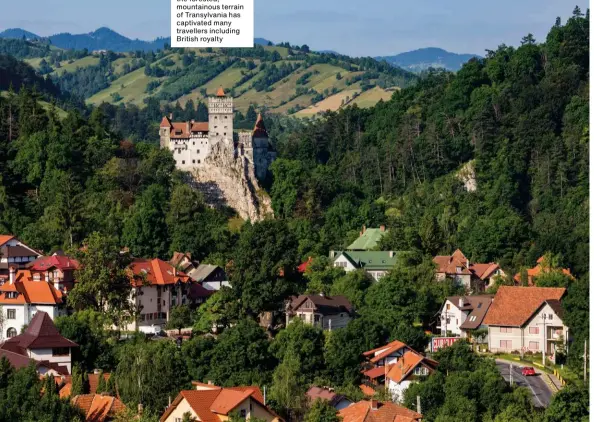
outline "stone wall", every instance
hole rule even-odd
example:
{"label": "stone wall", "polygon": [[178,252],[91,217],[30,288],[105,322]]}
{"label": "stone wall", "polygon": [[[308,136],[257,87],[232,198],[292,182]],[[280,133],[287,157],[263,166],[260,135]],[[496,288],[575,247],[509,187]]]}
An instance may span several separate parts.
{"label": "stone wall", "polygon": [[195,187],[199,189],[203,194],[207,203],[212,206],[219,206],[226,205],[234,208],[241,217],[253,221],[258,221],[273,213],[269,196],[259,185],[258,180],[255,174],[253,164],[244,156],[239,156],[234,149],[232,142],[222,141],[212,146],[211,150],[202,167],[194,170],[192,174]]}

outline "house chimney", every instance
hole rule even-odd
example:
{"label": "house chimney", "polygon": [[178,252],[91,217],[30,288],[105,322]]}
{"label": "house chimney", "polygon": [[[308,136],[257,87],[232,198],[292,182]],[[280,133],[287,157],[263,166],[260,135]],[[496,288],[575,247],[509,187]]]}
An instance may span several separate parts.
{"label": "house chimney", "polygon": [[210,380],[208,380],[207,383],[209,385],[213,385],[213,382]]}
{"label": "house chimney", "polygon": [[170,113],[169,116],[169,120],[171,120],[172,122],[173,118],[173,113]]}
{"label": "house chimney", "polygon": [[362,227],[362,233],[361,231],[362,234],[365,233],[366,229],[366,227],[364,224]]}
{"label": "house chimney", "polygon": [[389,254],[390,258],[393,258],[394,256],[394,251],[390,251]]}
{"label": "house chimney", "polygon": [[385,232],[385,225],[380,225],[380,230],[381,232]]}
{"label": "house chimney", "polygon": [[460,308],[464,306],[464,298],[461,296],[459,299],[459,304],[458,304]]}
{"label": "house chimney", "polygon": [[370,402],[370,409],[373,410],[378,410],[378,401],[373,399],[371,399]]}
{"label": "house chimney", "polygon": [[16,267],[14,266],[10,266],[9,269],[9,282],[10,284],[14,284],[16,280]]}

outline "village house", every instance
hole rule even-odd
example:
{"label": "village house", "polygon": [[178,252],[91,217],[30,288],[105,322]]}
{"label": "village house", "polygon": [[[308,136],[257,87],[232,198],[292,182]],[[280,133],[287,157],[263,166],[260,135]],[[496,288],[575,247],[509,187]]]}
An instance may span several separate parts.
{"label": "village house", "polygon": [[378,246],[380,241],[387,231],[384,225],[382,225],[378,228],[366,228],[366,226],[363,226],[358,238],[346,248],[346,250],[353,251],[368,251],[375,250]]}
{"label": "village house", "polygon": [[191,382],[196,390],[182,390],[160,418],[160,422],[181,422],[186,413],[200,421],[227,421],[231,415],[236,414],[243,419],[259,418],[269,422],[280,422],[284,420],[266,406],[265,400],[260,390],[257,386],[223,388],[209,384],[205,384],[198,382]]}
{"label": "village house", "polygon": [[16,369],[27,366],[31,360],[35,361],[38,372],[42,375],[50,374],[55,375],[67,375],[71,373],[72,351],[78,345],[60,334],[49,315],[43,311],[39,311],[34,316],[24,333],[8,339],[0,345],[0,356],[6,357]]}
{"label": "village house", "polygon": [[393,268],[397,261],[397,256],[395,251],[348,251],[330,251],[330,257],[334,266],[342,269],[346,272],[362,269],[368,273],[375,281],[379,281],[384,276]]}
{"label": "village house", "polygon": [[419,422],[423,419],[421,414],[389,401],[379,401],[373,400],[363,400],[339,411],[337,415],[341,417],[342,422]]}
{"label": "village house", "polygon": [[42,254],[22,242],[12,235],[0,235],[0,278],[7,278],[9,273],[9,266],[15,267],[18,269],[25,269],[28,264],[42,255]]}
{"label": "village house", "polygon": [[458,248],[451,256],[447,255],[443,256],[438,255],[433,258],[433,262],[437,265],[436,274],[436,280],[441,281],[451,277],[459,286],[464,286],[467,291],[478,292],[482,292],[488,287],[492,286],[495,282],[495,277],[499,276],[503,277],[505,274],[498,264],[493,262],[484,264],[478,263],[471,263]]}
{"label": "village house", "polygon": [[185,273],[194,281],[201,284],[205,289],[213,291],[220,290],[222,286],[231,287],[224,269],[217,265],[201,264],[191,259],[191,253],[183,253],[175,252],[173,258],[168,262],[173,266]]}
{"label": "village house", "polygon": [[71,401],[73,405],[81,409],[85,417],[85,421],[90,422],[108,422],[114,420],[118,415],[118,413],[125,411],[126,407],[119,398],[107,395],[99,394],[82,394],[74,397]]}
{"label": "village house", "polygon": [[336,393],[333,388],[325,387],[321,387],[311,386],[306,393],[310,405],[314,402],[319,399],[328,401],[332,407],[334,407],[337,411],[345,408],[353,403],[343,395]]}
{"label": "village house", "polygon": [[178,305],[188,304],[188,295],[191,285],[189,276],[178,270],[168,262],[157,258],[153,259],[134,259],[129,266],[132,288],[130,296],[130,300],[138,313],[136,320],[130,322],[124,329],[131,331],[138,330],[145,333],[153,333],[161,331],[168,320],[171,309]]}
{"label": "village house", "polygon": [[[557,271],[569,277],[573,278],[570,269],[564,268],[557,269],[553,268],[546,264],[544,255],[537,260],[537,263],[535,267],[526,270],[526,280],[527,286],[534,286],[536,277],[544,273]],[[522,278],[522,273],[517,273],[514,277],[515,282],[519,285],[521,285],[523,281]]]}
{"label": "village house", "polygon": [[457,296],[447,297],[442,305],[438,314],[438,324],[437,328],[442,336],[447,336],[451,335],[466,338],[472,338],[472,332],[477,329],[484,328],[483,321],[493,299],[493,295],[479,295],[475,296]]}
{"label": "village house", "polygon": [[37,277],[29,270],[17,270],[16,266],[11,265],[8,279],[0,284],[0,303],[3,320],[0,324],[0,340],[17,336],[23,326],[30,324],[37,312],[41,311],[45,313],[52,319],[66,313],[64,306],[65,302],[64,294],[51,282],[46,281],[46,278]]}
{"label": "village house", "polygon": [[296,317],[307,324],[317,326],[325,330],[330,330],[345,327],[352,318],[354,311],[353,307],[349,301],[343,296],[332,296],[309,294],[311,295],[301,295],[297,297],[293,297],[287,304],[286,309],[286,326]]}
{"label": "village house", "polygon": [[370,387],[376,390],[381,389],[387,389],[395,400],[401,400],[404,392],[410,384],[417,381],[420,377],[427,376],[435,371],[438,363],[435,361],[424,356],[414,350],[409,346],[397,340],[395,340],[385,345],[364,353],[365,360],[362,371],[364,379],[361,389],[365,394]]}
{"label": "village house", "polygon": [[563,313],[561,301],[566,292],[566,288],[500,286],[487,313],[483,323],[488,326],[488,345],[491,352],[544,352],[550,359],[554,360],[559,342],[564,348],[569,338],[569,330],[563,321]]}
{"label": "village house", "polygon": [[34,281],[39,281],[43,280],[51,284],[57,289],[64,292],[71,291],[75,283],[75,271],[79,269],[79,265],[78,261],[65,255],[55,254],[49,256],[43,256],[30,263],[27,267],[31,273]]}

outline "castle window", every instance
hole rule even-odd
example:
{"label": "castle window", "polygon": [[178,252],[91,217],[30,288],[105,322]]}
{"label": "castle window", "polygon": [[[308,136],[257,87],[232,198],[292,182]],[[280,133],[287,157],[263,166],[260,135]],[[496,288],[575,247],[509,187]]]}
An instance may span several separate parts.
{"label": "castle window", "polygon": [[195,142],[193,142],[193,145],[195,145]]}
{"label": "castle window", "polygon": [[200,152],[199,148],[197,151],[198,155]]}
{"label": "castle window", "polygon": [[196,162],[196,160],[192,160],[192,163],[195,164]]}
{"label": "castle window", "polygon": [[198,162],[199,163],[202,161],[199,159]]}
{"label": "castle window", "polygon": [[226,119],[229,117],[227,116],[223,117]]}
{"label": "castle window", "polygon": [[226,136],[226,132],[224,132],[224,136]]}
{"label": "castle window", "polygon": [[185,160],[182,160],[182,164],[185,164]]}

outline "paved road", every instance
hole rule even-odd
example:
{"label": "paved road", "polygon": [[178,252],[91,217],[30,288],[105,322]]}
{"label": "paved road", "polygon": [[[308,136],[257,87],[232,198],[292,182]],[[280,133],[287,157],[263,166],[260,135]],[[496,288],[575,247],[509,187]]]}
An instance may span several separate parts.
{"label": "paved road", "polygon": [[[514,384],[519,386],[528,388],[531,392],[534,405],[538,407],[548,407],[552,398],[553,393],[543,379],[541,378],[547,375],[537,371],[537,375],[527,377],[523,376],[521,366],[516,366],[512,364],[512,375]],[[497,360],[496,364],[501,374],[506,381],[509,382],[510,376],[510,363],[505,361]]]}

